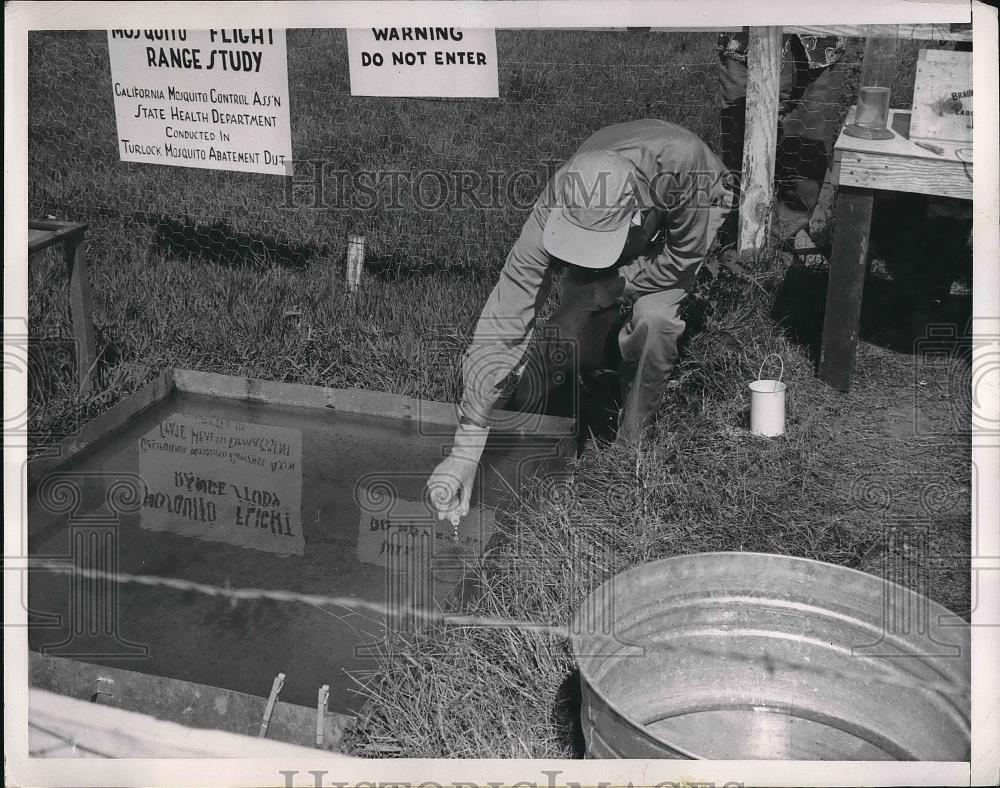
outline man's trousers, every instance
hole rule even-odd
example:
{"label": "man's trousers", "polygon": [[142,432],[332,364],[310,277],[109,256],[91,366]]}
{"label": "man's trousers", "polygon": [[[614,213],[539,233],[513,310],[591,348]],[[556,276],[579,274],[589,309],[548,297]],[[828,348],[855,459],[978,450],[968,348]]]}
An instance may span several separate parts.
{"label": "man's trousers", "polygon": [[624,307],[627,317],[616,337],[621,357],[619,373],[623,406],[618,428],[618,443],[635,443],[651,418],[677,360],[679,339],[686,327],[679,310],[694,278],[690,276],[683,285],[640,296],[629,304],[623,297],[626,282],[616,270],[595,272],[568,269],[563,284],[560,305],[548,321],[542,338],[534,347],[516,392],[507,407],[533,412],[552,412],[552,398],[556,389],[569,385],[574,396],[578,394],[577,384],[580,376],[602,367],[610,332]]}

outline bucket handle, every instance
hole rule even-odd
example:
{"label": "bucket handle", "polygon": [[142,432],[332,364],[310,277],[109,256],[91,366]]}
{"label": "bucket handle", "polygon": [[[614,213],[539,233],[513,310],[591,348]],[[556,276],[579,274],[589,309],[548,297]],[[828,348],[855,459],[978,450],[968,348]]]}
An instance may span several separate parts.
{"label": "bucket handle", "polygon": [[[778,359],[780,364],[780,369],[779,376],[776,383],[780,383],[782,381],[784,370],[783,359],[781,355],[777,353],[771,353],[764,357],[758,372],[758,381],[762,380],[762,374],[764,366],[770,358],[774,357]],[[775,385],[775,390],[777,390],[777,385]]]}

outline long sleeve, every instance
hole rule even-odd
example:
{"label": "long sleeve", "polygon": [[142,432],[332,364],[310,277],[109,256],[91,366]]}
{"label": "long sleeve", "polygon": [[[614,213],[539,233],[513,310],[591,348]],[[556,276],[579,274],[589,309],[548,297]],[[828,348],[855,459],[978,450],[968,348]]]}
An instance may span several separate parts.
{"label": "long sleeve", "polygon": [[733,203],[734,196],[726,181],[727,170],[713,153],[700,141],[694,139],[684,152],[684,166],[675,168],[669,177],[661,180],[656,198],[663,209],[664,242],[657,252],[642,256],[622,267],[622,273],[628,282],[625,295],[634,298],[647,293],[660,291],[685,282],[695,275]]}
{"label": "long sleeve", "polygon": [[542,236],[550,205],[543,197],[536,203],[504,265],[497,283],[485,304],[463,363],[463,396],[460,407],[460,418],[482,427],[488,426],[490,412],[500,397],[509,374],[516,369],[524,357],[538,313],[547,298],[551,282],[551,260],[542,243]]}
{"label": "long sleeve", "polygon": [[[626,281],[625,298],[668,289],[694,276],[732,203],[732,193],[723,181],[728,171],[703,142],[686,130],[665,122],[647,119],[608,127],[592,135],[579,150],[615,151],[631,162],[642,189],[656,193],[651,208],[659,213],[657,228],[664,232],[663,248],[652,247],[650,256],[641,256],[620,270]],[[551,180],[534,207],[506,261],[499,278],[484,307],[463,362],[464,393],[460,407],[460,420],[483,427],[489,426],[490,412],[503,394],[510,375],[523,361],[538,314],[550,288],[552,258],[543,245],[544,228],[553,205],[561,170]]]}

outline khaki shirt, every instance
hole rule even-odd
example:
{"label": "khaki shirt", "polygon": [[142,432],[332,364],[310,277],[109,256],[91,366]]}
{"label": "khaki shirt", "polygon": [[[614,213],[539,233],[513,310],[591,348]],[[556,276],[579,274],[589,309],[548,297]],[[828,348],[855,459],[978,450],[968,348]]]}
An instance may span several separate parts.
{"label": "khaki shirt", "polygon": [[[733,202],[733,193],[729,187],[726,168],[702,140],[684,128],[661,120],[645,119],[603,128],[586,140],[577,152],[604,150],[620,154],[635,166],[636,182],[642,195],[644,225],[648,233],[647,251],[617,269],[626,282],[622,302],[630,303],[643,294],[690,284]],[[460,408],[461,421],[482,426],[489,425],[489,414],[524,358],[539,311],[548,297],[554,261],[542,244],[543,231],[555,198],[556,186],[572,163],[572,159],[557,171],[534,205],[484,307],[463,363],[464,392]]]}

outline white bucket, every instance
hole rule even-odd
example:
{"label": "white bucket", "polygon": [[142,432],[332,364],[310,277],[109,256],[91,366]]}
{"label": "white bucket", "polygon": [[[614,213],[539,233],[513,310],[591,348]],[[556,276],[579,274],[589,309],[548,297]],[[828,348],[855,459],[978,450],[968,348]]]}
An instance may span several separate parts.
{"label": "white bucket", "polygon": [[[759,370],[757,380],[749,384],[751,399],[750,430],[753,434],[770,437],[783,435],[785,430],[785,396],[786,384],[780,381],[783,376],[783,361],[779,355],[771,354],[764,359]],[[777,380],[761,379],[763,367],[770,357],[777,357],[782,366]]]}

